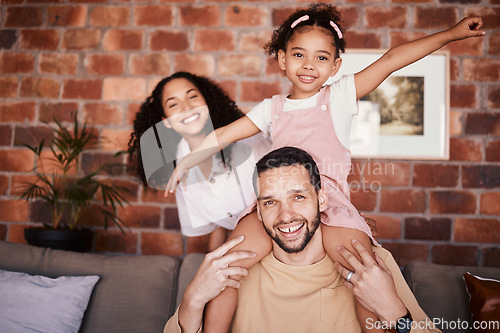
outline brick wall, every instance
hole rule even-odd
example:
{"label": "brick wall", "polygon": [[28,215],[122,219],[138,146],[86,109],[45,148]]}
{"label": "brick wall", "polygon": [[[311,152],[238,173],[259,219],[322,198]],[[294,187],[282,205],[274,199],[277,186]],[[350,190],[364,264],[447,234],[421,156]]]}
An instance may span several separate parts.
{"label": "brick wall", "polygon": [[[146,0],[142,1],[82,0],[1,0],[0,55],[0,239],[23,243],[23,229],[41,222],[14,193],[16,186],[28,176],[34,162],[32,154],[14,143],[27,129],[42,137],[41,122],[57,115],[68,122],[71,111],[77,110],[80,118],[91,121],[104,136],[110,139],[93,158],[97,164],[100,156],[126,147],[137,107],[160,78],[180,69],[215,78],[245,111],[264,98],[288,91],[289,85],[281,75],[273,59],[264,56],[262,49],[271,32],[301,1],[193,1]],[[351,28],[345,36],[349,48],[386,48],[449,27],[466,15],[483,15],[487,37],[450,44],[451,64],[450,161],[355,160],[351,181],[381,183],[379,191],[353,191],[352,200],[358,208],[377,220],[380,241],[394,253],[400,265],[413,260],[450,264],[500,266],[500,0],[420,0],[416,1],[398,0],[340,0],[338,5]],[[162,193],[147,192],[131,177],[119,180],[133,190],[131,205],[119,212],[131,230],[124,236],[114,227],[105,232],[99,223],[86,222],[97,231],[94,251],[140,254],[166,254],[178,256],[206,249],[206,237],[188,241],[180,235],[174,200],[164,200]],[[376,167],[390,171],[374,172]]]}

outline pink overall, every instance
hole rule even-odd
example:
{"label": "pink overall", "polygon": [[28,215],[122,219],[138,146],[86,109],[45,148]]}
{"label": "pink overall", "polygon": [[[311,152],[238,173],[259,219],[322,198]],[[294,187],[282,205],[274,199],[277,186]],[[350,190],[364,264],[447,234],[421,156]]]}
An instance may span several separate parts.
{"label": "pink overall", "polygon": [[378,244],[373,238],[369,227],[349,200],[350,194],[347,178],[351,168],[351,158],[350,151],[342,145],[337,136],[333,125],[329,106],[330,86],[327,85],[321,89],[317,100],[318,104],[314,107],[300,110],[284,111],[285,95],[277,95],[272,97],[272,125],[273,149],[289,146],[301,148],[309,153],[317,163],[321,177],[322,187],[327,191],[329,204],[327,209],[322,213],[321,220],[325,225],[358,229],[366,233],[372,240],[374,244]]}

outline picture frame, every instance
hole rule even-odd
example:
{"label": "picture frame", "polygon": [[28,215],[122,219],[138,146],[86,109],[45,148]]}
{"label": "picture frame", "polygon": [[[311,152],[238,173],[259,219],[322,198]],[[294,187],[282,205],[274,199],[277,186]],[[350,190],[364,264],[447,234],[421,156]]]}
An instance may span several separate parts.
{"label": "picture frame", "polygon": [[[412,64],[393,73],[373,92],[359,100],[358,104],[359,114],[354,117],[351,132],[350,146],[352,158],[357,158],[437,160],[449,160],[449,51],[437,51]],[[338,73],[331,80],[336,80],[344,75],[358,72],[374,62],[387,51],[379,49],[348,49],[342,56],[342,65]]]}

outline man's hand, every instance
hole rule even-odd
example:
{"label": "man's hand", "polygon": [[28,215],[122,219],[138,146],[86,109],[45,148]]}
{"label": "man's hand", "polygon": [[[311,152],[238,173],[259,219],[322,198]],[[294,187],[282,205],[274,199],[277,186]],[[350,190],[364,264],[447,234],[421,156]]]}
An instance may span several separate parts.
{"label": "man's hand", "polygon": [[229,277],[237,275],[245,276],[248,275],[248,270],[242,267],[229,265],[239,260],[255,257],[255,253],[248,251],[237,251],[227,254],[229,250],[243,241],[244,237],[241,236],[230,240],[223,244],[215,250],[207,254],[191,283],[187,287],[183,299],[179,309],[179,324],[184,332],[196,332],[201,326],[203,319],[203,310],[206,304],[217,296],[227,287],[239,288],[240,283]]}
{"label": "man's hand", "polygon": [[[353,274],[343,266],[337,262],[336,266],[341,275],[345,278],[344,284],[355,296],[366,309],[378,315],[380,319],[387,322],[394,321],[403,316],[407,313],[405,306],[397,294],[395,285],[392,278],[392,274],[380,257],[375,252],[375,259],[373,259],[365,248],[357,240],[353,239],[352,242],[353,246],[362,258],[362,264],[353,254],[343,247],[339,246],[338,251],[349,263],[354,269]],[[349,283],[347,280],[350,273]]]}

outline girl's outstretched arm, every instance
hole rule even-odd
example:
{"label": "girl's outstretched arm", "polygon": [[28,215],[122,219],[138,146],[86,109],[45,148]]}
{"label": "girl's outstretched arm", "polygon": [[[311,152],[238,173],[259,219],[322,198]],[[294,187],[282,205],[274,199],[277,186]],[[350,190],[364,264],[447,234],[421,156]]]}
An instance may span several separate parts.
{"label": "girl's outstretched arm", "polygon": [[481,37],[485,35],[485,32],[480,30],[482,26],[482,19],[479,17],[468,17],[463,19],[454,26],[448,29],[419,39],[396,46],[387,51],[384,55],[372,64],[354,75],[356,88],[356,95],[358,99],[368,94],[376,88],[392,73],[426,56],[442,47],[448,43],[453,41],[460,40],[472,37]]}
{"label": "girl's outstretched arm", "polygon": [[168,183],[167,183],[165,196],[175,191],[177,186],[188,170],[214,155],[218,152],[234,142],[250,137],[260,132],[260,129],[246,116],[243,117],[235,121],[228,125],[219,128],[210,133],[202,142],[178,163]]}

